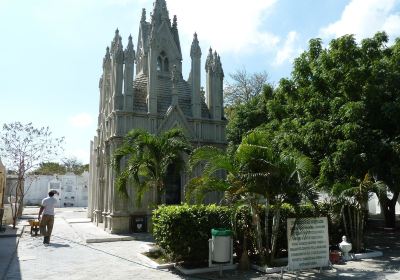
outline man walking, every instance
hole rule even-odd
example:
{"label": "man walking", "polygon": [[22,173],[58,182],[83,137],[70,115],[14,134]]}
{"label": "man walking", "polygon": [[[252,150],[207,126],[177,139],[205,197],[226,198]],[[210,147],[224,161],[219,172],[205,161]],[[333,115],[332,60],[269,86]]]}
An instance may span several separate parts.
{"label": "man walking", "polygon": [[[44,236],[44,240],[43,243],[45,244],[49,244],[54,222],[54,209],[58,202],[56,198],[54,198],[54,194],[58,194],[58,192],[53,190],[48,193],[48,197],[44,198],[42,201],[42,205],[39,212],[38,218],[40,221],[40,231],[43,236]],[[41,216],[42,212],[43,214],[42,219]]]}

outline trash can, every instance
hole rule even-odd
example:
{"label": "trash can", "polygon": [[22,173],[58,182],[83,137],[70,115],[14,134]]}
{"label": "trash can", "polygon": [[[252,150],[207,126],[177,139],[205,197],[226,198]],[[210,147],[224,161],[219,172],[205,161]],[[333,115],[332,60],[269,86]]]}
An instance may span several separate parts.
{"label": "trash can", "polygon": [[231,241],[232,231],[228,229],[220,228],[216,228],[218,229],[213,229],[211,230],[212,238],[212,261],[218,263],[229,263],[232,257],[231,254],[232,254],[231,247]]}
{"label": "trash can", "polygon": [[142,215],[136,215],[138,216],[133,216],[133,232],[136,233],[142,233],[147,232],[147,229],[146,216]]}

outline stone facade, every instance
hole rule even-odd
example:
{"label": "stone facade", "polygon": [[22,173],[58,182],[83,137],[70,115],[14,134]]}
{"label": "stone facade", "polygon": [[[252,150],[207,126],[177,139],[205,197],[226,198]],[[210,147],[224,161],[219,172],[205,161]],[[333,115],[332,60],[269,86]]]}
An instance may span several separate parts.
{"label": "stone facade", "polygon": [[[205,62],[206,80],[206,90],[201,89],[201,59],[202,53],[196,33],[190,49],[191,63],[191,70],[187,81],[182,77],[182,55],[176,15],[171,22],[165,0],[157,0],[153,5],[150,21],[146,20],[146,11],[143,9],[139,30],[136,52],[130,35],[124,50],[118,28],[103,60],[103,73],[99,81],[100,98],[97,135],[91,145],[89,205],[89,213],[94,223],[112,233],[131,232],[131,220],[133,215],[149,216],[151,212],[150,205],[154,204],[154,194],[148,194],[143,200],[142,205],[134,205],[135,191],[130,187],[130,199],[124,199],[115,191],[114,183],[116,175],[110,163],[113,154],[128,131],[138,128],[157,134],[175,127],[180,127],[195,146],[206,145],[214,145],[222,147],[226,146],[225,130],[227,122],[224,117],[223,104],[223,81],[224,75],[219,54],[210,49]],[[184,186],[187,180],[185,175],[181,174],[180,178],[175,178],[169,193],[175,198],[170,201],[180,201],[184,196]]]}

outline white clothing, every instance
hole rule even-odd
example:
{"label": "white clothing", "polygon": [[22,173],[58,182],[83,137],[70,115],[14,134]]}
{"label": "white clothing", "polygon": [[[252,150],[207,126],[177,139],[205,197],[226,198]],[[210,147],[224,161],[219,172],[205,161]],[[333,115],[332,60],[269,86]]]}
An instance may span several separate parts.
{"label": "white clothing", "polygon": [[54,209],[58,202],[56,198],[52,197],[47,197],[42,200],[42,205],[44,208],[43,215],[50,215],[54,216]]}

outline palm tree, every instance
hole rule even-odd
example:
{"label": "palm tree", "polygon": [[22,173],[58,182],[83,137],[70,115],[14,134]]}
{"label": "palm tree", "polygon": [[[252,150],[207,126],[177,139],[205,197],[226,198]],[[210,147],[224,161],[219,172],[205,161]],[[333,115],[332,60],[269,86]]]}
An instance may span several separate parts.
{"label": "palm tree", "polygon": [[[285,201],[295,206],[305,200],[313,201],[317,198],[309,176],[312,169],[312,164],[309,158],[296,151],[283,151],[275,147],[271,144],[271,137],[266,131],[260,130],[256,130],[246,135],[238,149],[244,162],[248,162],[248,167],[254,172],[254,176],[257,181],[252,188],[255,192],[264,196],[265,200],[265,222],[266,252],[272,262],[276,254],[279,234],[281,207]],[[270,255],[268,221],[270,205],[274,204],[274,209],[272,226],[271,247]]]}
{"label": "palm tree", "polygon": [[181,129],[172,129],[159,135],[154,135],[144,130],[134,129],[125,136],[122,145],[118,148],[114,154],[114,165],[117,172],[116,185],[117,189],[126,196],[128,196],[127,186],[129,182],[133,182],[133,186],[137,188],[137,202],[139,205],[145,192],[155,188],[156,197],[155,202],[160,205],[162,201],[162,194],[165,190],[167,177],[171,171],[171,166],[175,166],[175,171],[180,171],[184,166],[184,154],[189,154],[191,150],[191,145]]}
{"label": "palm tree", "polygon": [[[264,256],[273,258],[276,252],[280,215],[280,205],[290,198],[297,196],[300,202],[299,188],[306,186],[304,179],[305,175],[309,173],[311,166],[310,159],[298,153],[282,152],[272,147],[267,133],[258,129],[248,134],[236,150],[231,154],[213,147],[202,147],[195,150],[189,160],[190,168],[201,166],[203,171],[201,176],[196,177],[189,181],[188,188],[188,193],[189,198],[194,196],[199,200],[208,192],[217,190],[224,191],[226,195],[248,203],[250,207],[257,237],[257,248],[263,262]],[[266,219],[265,224],[266,248],[262,249],[261,225],[257,205],[263,197],[266,202]],[[271,253],[269,248],[268,219],[269,203],[275,204],[271,245]],[[225,178],[216,176],[221,170],[227,174]]]}
{"label": "palm tree", "polygon": [[[199,203],[203,201],[205,194],[215,191],[219,191],[225,193],[225,198],[236,207],[240,207],[243,203],[250,206],[253,222],[256,228],[257,239],[256,245],[261,256],[263,252],[261,234],[261,227],[258,213],[255,206],[257,202],[256,195],[249,190],[250,183],[253,179],[253,174],[247,172],[245,167],[241,161],[240,155],[237,151],[233,154],[227,153],[223,150],[209,146],[205,146],[195,149],[189,159],[189,167],[192,172],[196,167],[201,169],[201,175],[193,178],[188,182],[186,195],[188,200],[194,199]],[[244,241],[243,252],[240,264],[241,269],[247,269],[250,267],[246,245],[247,236],[244,236]],[[227,176],[220,176],[224,174]]]}
{"label": "palm tree", "polygon": [[360,252],[363,248],[364,227],[366,219],[366,215],[368,212],[368,202],[374,192],[378,194],[385,192],[387,187],[384,182],[375,180],[368,172],[361,181],[360,179],[357,186],[353,186],[350,182],[343,184],[337,184],[332,188],[332,193],[338,197],[338,202],[342,205],[340,213],[342,217],[346,234],[353,243],[353,247],[356,252]]}

